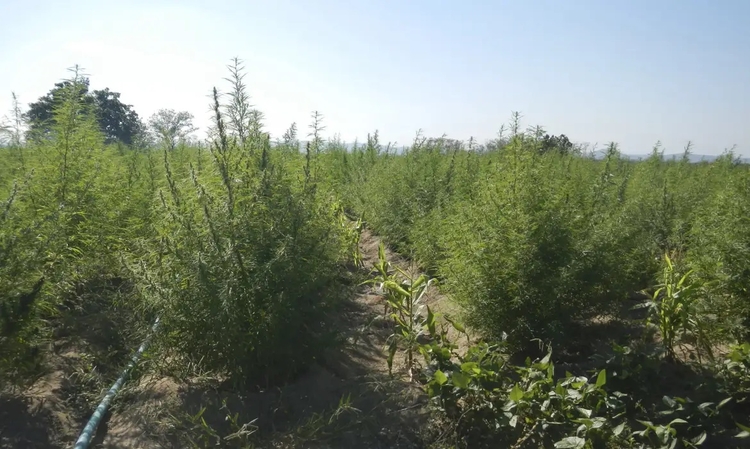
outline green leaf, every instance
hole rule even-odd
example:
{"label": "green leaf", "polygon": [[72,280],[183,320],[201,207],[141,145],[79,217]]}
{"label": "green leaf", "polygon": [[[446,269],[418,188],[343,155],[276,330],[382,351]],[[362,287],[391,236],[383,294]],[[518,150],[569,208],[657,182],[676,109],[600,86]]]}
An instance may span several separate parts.
{"label": "green leaf", "polygon": [[466,333],[464,326],[451,318],[450,316],[446,315],[444,317],[457,331],[462,333]]}
{"label": "green leaf", "polygon": [[476,362],[466,362],[462,364],[461,365],[461,371],[467,373],[474,373],[478,374],[481,370]]}
{"label": "green leaf", "polygon": [[607,419],[602,417],[596,417],[592,419],[593,423],[591,427],[594,429],[597,429],[602,427],[607,423]]}
{"label": "green leaf", "polygon": [[680,418],[676,418],[669,423],[669,426],[671,426],[675,424],[687,424],[689,423],[685,420]]}
{"label": "green leaf", "polygon": [[426,325],[428,329],[431,334],[435,334],[436,333],[436,329],[435,316],[429,306],[427,306],[427,316]]}
{"label": "green leaf", "polygon": [[434,398],[440,395],[441,389],[439,385],[435,381],[427,383],[426,388],[427,393],[430,398]]}
{"label": "green leaf", "polygon": [[750,436],[750,427],[735,422],[735,423],[741,430],[741,432],[734,437],[738,438],[745,438],[749,436]]}
{"label": "green leaf", "polygon": [[613,434],[616,436],[618,436],[624,431],[625,427],[625,423],[623,422],[616,426],[613,430]]}
{"label": "green leaf", "polygon": [[446,383],[448,379],[446,375],[443,371],[439,370],[437,370],[434,374],[434,378],[436,382],[440,385],[442,385]]}
{"label": "green leaf", "polygon": [[406,291],[403,287],[396,282],[392,280],[388,280],[383,283],[383,287],[389,291],[397,293],[403,297],[410,298],[410,293]]}
{"label": "green leaf", "polygon": [[509,399],[515,402],[519,402],[523,397],[524,395],[524,391],[516,384],[511,391],[509,397]]}
{"label": "green leaf", "polygon": [[396,340],[394,339],[389,346],[388,356],[387,361],[389,372],[392,376],[392,370],[394,358],[398,348]]}
{"label": "green leaf", "polygon": [[596,388],[600,388],[606,384],[606,370],[602,369],[599,373],[597,377],[596,384]]}
{"label": "green leaf", "polygon": [[659,441],[663,444],[667,444],[670,434],[667,427],[661,426],[657,426],[654,430],[655,434]]}
{"label": "green leaf", "polygon": [[704,430],[699,436],[691,440],[694,445],[700,445],[705,441],[707,437],[707,434]]}
{"label": "green leaf", "polygon": [[572,437],[567,437],[555,443],[554,446],[555,448],[564,449],[583,449],[587,441],[583,438],[575,436],[570,436]]}
{"label": "green leaf", "polygon": [[422,275],[412,284],[411,288],[412,290],[416,290],[418,288],[427,281],[427,277],[425,275]]}
{"label": "green leaf", "polygon": [[467,375],[461,372],[453,372],[451,378],[454,385],[459,388],[464,389],[468,388],[471,378]]}

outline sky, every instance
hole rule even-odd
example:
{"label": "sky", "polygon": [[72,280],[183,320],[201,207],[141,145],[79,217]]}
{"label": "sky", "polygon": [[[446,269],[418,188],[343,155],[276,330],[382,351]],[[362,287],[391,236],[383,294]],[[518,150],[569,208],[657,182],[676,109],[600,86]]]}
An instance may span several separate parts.
{"label": "sky", "polygon": [[90,76],[92,89],[110,88],[145,119],[162,107],[192,112],[196,125],[205,130],[209,123],[209,95],[213,87],[226,91],[227,65],[235,55],[244,61],[251,102],[265,114],[266,129],[277,138],[295,121],[304,139],[313,110],[324,114],[325,136],[351,141],[379,129],[381,141],[409,145],[420,128],[425,135],[484,141],[494,137],[515,111],[521,112],[523,128],[540,125],[551,134],[566,134],[571,140],[601,147],[614,140],[625,154],[647,154],[659,140],[667,153],[679,153],[690,140],[695,154],[716,155],[736,145],[737,154],[750,155],[750,0],[519,0],[515,1],[337,0],[88,1],[0,0],[0,15],[5,19],[0,30],[0,116],[11,107],[11,91],[25,104],[36,100],[69,74],[67,69],[77,64]]}

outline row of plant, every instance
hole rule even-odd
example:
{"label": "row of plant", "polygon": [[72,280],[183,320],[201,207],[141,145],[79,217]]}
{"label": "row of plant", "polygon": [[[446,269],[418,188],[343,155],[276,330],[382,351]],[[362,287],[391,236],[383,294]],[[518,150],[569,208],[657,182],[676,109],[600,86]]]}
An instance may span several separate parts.
{"label": "row of plant", "polygon": [[230,92],[212,95],[213,125],[208,145],[187,145],[176,140],[154,148],[107,142],[97,122],[97,112],[86,94],[87,80],[75,72],[72,78],[61,84],[50,99],[52,112],[45,124],[34,123],[25,141],[19,136],[0,150],[0,386],[33,382],[61,320],[96,310],[115,320],[121,342],[112,360],[114,371],[158,315],[163,325],[153,345],[161,369],[184,374],[193,369],[228,377],[238,384],[271,384],[285,381],[305,367],[333,335],[326,322],[339,296],[337,283],[346,261],[353,257],[356,237],[334,195],[317,181],[316,162],[322,139],[315,140],[306,153],[300,153],[294,124],[283,141],[273,146],[263,128],[261,114],[249,105],[241,67],[234,61]]}
{"label": "row of plant", "polygon": [[[649,159],[636,163],[621,156],[613,143],[600,159],[587,157],[563,136],[548,136],[539,128],[522,132],[516,116],[509,134],[483,145],[419,137],[405,151],[381,146],[377,132],[352,150],[337,140],[323,141],[320,114],[314,114],[309,141],[302,153],[294,124],[275,145],[263,130],[262,113],[250,107],[242,73],[235,60],[227,98],[214,91],[210,144],[187,146],[172,139],[159,148],[109,144],[85,95],[87,85],[77,73],[55,92],[51,117],[23,142],[18,132],[0,154],[0,381],[16,383],[31,379],[58,319],[95,305],[118,317],[123,341],[136,341],[158,314],[164,325],[155,345],[170,372],[197,368],[228,376],[238,384],[283,382],[305,367],[334,335],[326,324],[336,302],[344,260],[362,266],[357,240],[364,222],[350,223],[345,215],[360,216],[401,253],[416,259],[464,309],[466,321],[489,341],[459,355],[431,311],[419,312],[418,299],[433,281],[426,277],[403,284],[394,279],[382,257],[378,268],[398,330],[389,345],[389,363],[405,347],[410,374],[434,396],[458,437],[474,443],[489,434],[520,447],[525,444],[583,447],[587,445],[695,444],[748,423],[744,402],[747,380],[750,270],[750,171],[727,154],[710,165],[663,160],[657,147]],[[630,296],[648,290],[646,331],[631,335],[592,373],[559,374],[554,368],[564,362],[580,368],[593,352],[575,355],[588,329],[604,321],[627,321]],[[654,396],[663,385],[650,378],[679,376],[697,376],[689,398],[673,393],[662,399],[668,410],[654,406]],[[534,339],[555,348],[555,355],[518,367],[508,357],[538,353]],[[655,343],[663,353],[648,351]]]}
{"label": "row of plant", "polygon": [[377,134],[352,152],[334,148],[326,155],[327,180],[341,192],[346,206],[358,214],[363,212],[369,225],[399,251],[412,257],[443,281],[443,288],[467,309],[469,322],[494,338],[507,333],[511,344],[524,345],[532,338],[566,340],[574,324],[618,309],[623,299],[655,283],[664,253],[669,253],[677,264],[692,270],[703,286],[699,307],[703,307],[704,328],[715,341],[743,339],[750,310],[747,299],[750,234],[746,211],[750,192],[750,170],[728,154],[713,163],[692,164],[687,161],[664,161],[657,150],[645,161],[633,162],[621,156],[613,143],[599,161],[571,150],[548,149],[540,131],[522,133],[515,124],[512,136],[499,139],[488,148],[441,139],[419,139],[401,154],[386,150],[377,141]]}
{"label": "row of plant", "polygon": [[[613,143],[597,157],[571,145],[564,136],[548,136],[539,127],[522,132],[516,115],[509,132],[484,145],[418,136],[413,145],[399,152],[379,144],[377,132],[351,151],[333,144],[325,155],[326,179],[339,192],[351,213],[365,215],[368,225],[399,252],[417,261],[462,308],[466,322],[488,342],[458,354],[444,332],[436,331],[436,317],[413,303],[430,281],[426,277],[400,283],[385,273],[383,260],[376,266],[396,327],[389,348],[392,360],[399,347],[407,351],[406,366],[436,400],[455,437],[469,447],[502,439],[510,447],[605,447],[688,447],[707,441],[731,446],[740,444],[748,425],[747,393],[748,277],[750,233],[747,211],[750,198],[750,170],[728,153],[712,163],[690,164],[688,147],[682,160],[665,160],[658,145],[645,161],[633,161],[621,155]],[[556,349],[554,358],[539,351],[539,342]],[[555,362],[575,374],[555,371]],[[421,368],[413,363],[424,357]],[[530,357],[526,364],[512,363]]]}
{"label": "row of plant", "polygon": [[[690,374],[690,367],[677,374],[668,372],[660,361],[663,356],[674,357],[674,339],[665,336],[658,348],[648,347],[646,335],[635,336],[628,346],[613,345],[608,351],[593,355],[594,368],[574,373],[557,369],[550,345],[544,357],[533,361],[529,356],[522,365],[515,365],[510,358],[511,348],[506,341],[472,343],[461,350],[446,328],[452,327],[456,336],[470,340],[465,328],[454,318],[434,313],[423,301],[426,291],[436,280],[423,274],[416,277],[390,265],[381,243],[379,260],[373,267],[374,276],[369,282],[378,285],[395,328],[388,340],[389,368],[400,351],[411,380],[419,382],[440,414],[437,434],[433,442],[435,447],[465,447],[648,448],[698,447],[709,441],[714,447],[735,447],[750,436],[747,401],[750,397],[750,344],[733,345],[724,357],[703,365],[700,374],[701,383],[683,397],[672,395],[662,385],[662,378]],[[688,307],[693,286],[688,275],[676,276],[671,262],[666,255],[663,282],[645,305],[649,307],[646,323],[655,323],[662,336],[674,335],[685,315],[676,305]]]}

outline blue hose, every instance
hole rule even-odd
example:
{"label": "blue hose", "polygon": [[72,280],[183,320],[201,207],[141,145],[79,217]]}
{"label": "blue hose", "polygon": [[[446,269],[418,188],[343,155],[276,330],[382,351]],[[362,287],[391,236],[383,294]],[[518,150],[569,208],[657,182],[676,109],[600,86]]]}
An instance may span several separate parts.
{"label": "blue hose", "polygon": [[111,401],[125,382],[131,369],[136,365],[147,348],[153,335],[159,327],[159,318],[157,318],[152,326],[151,333],[141,345],[138,350],[133,356],[130,362],[124,370],[121,375],[108,391],[92,415],[75,444],[74,449],[86,449],[88,448],[101,420],[106,413]]}

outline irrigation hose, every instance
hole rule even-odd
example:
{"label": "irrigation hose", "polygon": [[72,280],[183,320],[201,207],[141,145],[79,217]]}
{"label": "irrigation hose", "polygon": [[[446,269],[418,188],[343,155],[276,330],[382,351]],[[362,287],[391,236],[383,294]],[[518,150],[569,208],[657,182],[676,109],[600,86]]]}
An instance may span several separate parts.
{"label": "irrigation hose", "polygon": [[124,370],[121,375],[108,391],[92,415],[75,444],[74,449],[87,449],[102,419],[106,413],[111,402],[126,380],[132,368],[136,365],[147,348],[151,339],[158,328],[160,320],[157,318],[152,327],[150,335],[145,339]]}

